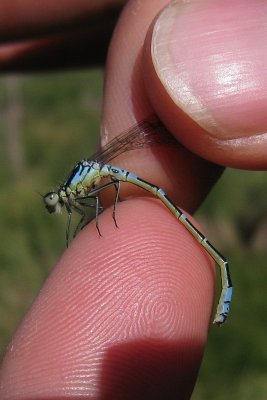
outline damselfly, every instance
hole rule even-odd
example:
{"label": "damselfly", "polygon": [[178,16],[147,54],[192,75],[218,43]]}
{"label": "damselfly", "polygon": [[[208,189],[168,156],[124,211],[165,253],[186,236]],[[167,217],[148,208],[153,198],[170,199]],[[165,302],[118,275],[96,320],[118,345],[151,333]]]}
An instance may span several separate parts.
{"label": "damselfly", "polygon": [[162,202],[204,248],[207,252],[215,261],[220,269],[222,289],[213,323],[220,325],[224,323],[228,316],[232,294],[232,286],[228,263],[226,259],[219,253],[202,233],[193,225],[182,211],[170,200],[162,189],[144,180],[130,172],[106,163],[126,151],[157,145],[175,145],[175,140],[167,131],[159,120],[144,120],[112,140],[105,148],[96,153],[89,159],[77,163],[64,183],[54,192],[50,192],[43,196],[44,202],[47,209],[50,213],[59,213],[65,205],[68,215],[66,234],[66,240],[68,246],[72,212],[76,212],[81,215],[81,219],[75,230],[74,235],[87,224],[86,215],[86,207],[89,205],[87,200],[93,200],[96,211],[96,227],[99,233],[98,218],[99,213],[102,209],[99,198],[99,193],[104,189],[110,186],[114,186],[116,190],[116,195],[113,210],[113,218],[116,225],[115,213],[116,207],[119,197],[121,182],[129,182],[149,192],[161,200]]}

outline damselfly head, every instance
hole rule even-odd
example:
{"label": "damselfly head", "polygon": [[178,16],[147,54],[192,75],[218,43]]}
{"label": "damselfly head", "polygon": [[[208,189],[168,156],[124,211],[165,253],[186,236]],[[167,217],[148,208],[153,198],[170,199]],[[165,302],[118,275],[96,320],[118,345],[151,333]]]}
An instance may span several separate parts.
{"label": "damselfly head", "polygon": [[59,196],[57,192],[50,192],[43,196],[43,201],[44,199],[45,206],[49,213],[59,213],[61,212],[62,204],[61,204]]}

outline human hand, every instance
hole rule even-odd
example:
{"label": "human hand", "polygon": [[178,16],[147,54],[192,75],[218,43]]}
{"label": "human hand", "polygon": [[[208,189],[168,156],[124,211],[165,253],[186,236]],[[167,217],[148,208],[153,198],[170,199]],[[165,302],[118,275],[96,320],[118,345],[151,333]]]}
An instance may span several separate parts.
{"label": "human hand", "polygon": [[[169,212],[154,200],[136,198],[119,204],[117,210],[118,230],[114,226],[110,210],[103,213],[99,221],[103,238],[99,239],[93,222],[85,228],[62,257],[10,344],[1,372],[0,394],[3,399],[63,397],[67,399],[82,396],[107,399],[189,398],[195,382],[207,336],[214,292],[213,264],[207,255]],[[151,103],[163,121],[187,148],[215,162],[238,167],[265,168],[264,149],[264,101],[264,70],[257,69],[257,55],[262,61],[261,41],[253,42],[252,49],[243,29],[252,19],[252,6],[243,1],[230,2],[214,1],[199,2],[199,7],[179,3],[162,12],[154,28],[148,35],[146,51],[142,56],[143,41],[154,17],[167,2],[158,1],[130,2],[121,17],[110,50],[107,71],[102,129],[104,140],[109,140],[118,133],[151,114]],[[181,146],[177,149],[141,150],[128,153],[115,160],[117,164],[164,188],[179,205],[191,212],[195,210],[221,172],[221,168],[194,155]],[[177,43],[178,54],[174,66],[165,59],[160,52],[156,54],[157,67],[152,63],[149,38],[157,31],[152,43],[154,54],[161,43]],[[193,74],[185,79],[190,90],[182,91],[185,87],[176,78],[174,71]],[[214,23],[230,13],[231,17],[221,27],[219,38],[214,33]],[[260,18],[265,2],[258,2],[258,9],[253,4],[253,18]],[[203,31],[201,46],[196,47],[192,35]],[[183,18],[173,18],[168,13],[180,6]],[[201,109],[191,109],[192,99],[196,95],[202,105]],[[173,22],[177,22],[173,39],[168,35]],[[123,195],[136,194],[135,189],[126,187]],[[192,121],[200,116],[205,130]],[[181,36],[189,45],[182,52]],[[234,38],[237,49],[244,51],[235,52],[231,47]],[[252,54],[250,64],[241,61]],[[177,106],[185,103],[184,113]],[[259,24],[259,32],[264,36],[263,27]],[[104,201],[112,203],[108,193]],[[240,85],[242,89],[242,103],[239,96]],[[221,120],[227,125],[220,130]],[[183,14],[183,7],[189,7],[187,13]],[[183,52],[189,48],[190,54]],[[184,64],[187,71],[181,70]]]}

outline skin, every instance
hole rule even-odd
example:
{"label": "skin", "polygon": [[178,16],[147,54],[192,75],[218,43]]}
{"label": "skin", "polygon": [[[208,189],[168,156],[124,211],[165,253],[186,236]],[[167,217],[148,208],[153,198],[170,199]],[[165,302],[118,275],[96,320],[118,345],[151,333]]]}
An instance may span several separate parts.
{"label": "skin", "polygon": [[[110,208],[100,215],[99,222],[103,237],[99,238],[93,221],[82,231],[62,256],[9,344],[0,372],[0,399],[77,399],[83,397],[94,399],[189,399],[193,390],[208,334],[215,290],[214,263],[176,219],[156,200],[143,196],[143,192],[125,185],[122,190],[122,198],[131,196],[130,200],[118,204],[116,216],[119,228],[115,229]],[[128,1],[117,24],[110,46],[107,60],[101,136],[104,144],[119,133],[156,111],[164,122],[186,147],[137,150],[123,155],[113,162],[162,187],[178,205],[190,213],[196,210],[224,169],[217,164],[232,165],[234,158],[236,167],[266,168],[262,141],[255,142],[255,137],[245,136],[235,140],[227,138],[223,153],[218,139],[202,128],[177,105],[166,89],[155,68],[151,51],[151,42],[157,15],[168,2],[161,0],[141,1]],[[21,4],[14,0],[0,3],[0,36],[2,43],[0,50],[0,69],[4,71],[81,66],[88,66],[104,61],[112,29],[124,1],[90,1],[65,1],[63,17],[52,1],[41,2],[25,1]],[[51,59],[55,42],[61,48],[73,51],[73,62],[65,66],[64,51]],[[106,206],[113,203],[113,192],[107,192],[102,199]],[[97,16],[101,29],[90,24]],[[95,54],[96,37],[99,41],[101,50]],[[113,6],[111,14],[106,12],[106,4]],[[25,42],[17,43],[22,36]],[[188,139],[183,141],[183,131]],[[205,144],[203,152],[201,138]],[[38,55],[40,62],[33,58]]]}

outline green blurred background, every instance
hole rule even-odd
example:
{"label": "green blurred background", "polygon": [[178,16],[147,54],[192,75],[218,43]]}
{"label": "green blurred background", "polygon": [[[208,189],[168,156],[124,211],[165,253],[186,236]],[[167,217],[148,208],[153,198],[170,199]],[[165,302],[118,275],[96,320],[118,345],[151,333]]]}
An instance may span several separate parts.
{"label": "green blurred background", "polygon": [[[2,78],[0,85],[0,207],[1,213],[0,238],[0,355],[2,355],[9,338],[40,288],[49,271],[64,249],[65,218],[53,218],[48,215],[37,192],[52,190],[68,173],[74,163],[94,151],[98,135],[102,92],[102,73],[99,69],[88,72],[77,72]],[[229,320],[223,328],[212,327],[197,386],[193,395],[193,400],[216,399],[250,399],[259,400],[267,398],[267,347],[266,343],[267,311],[266,293],[267,277],[266,261],[267,257],[267,181],[265,172],[252,172],[228,170],[224,175],[197,214],[210,239],[231,262],[234,285],[234,299]]]}

